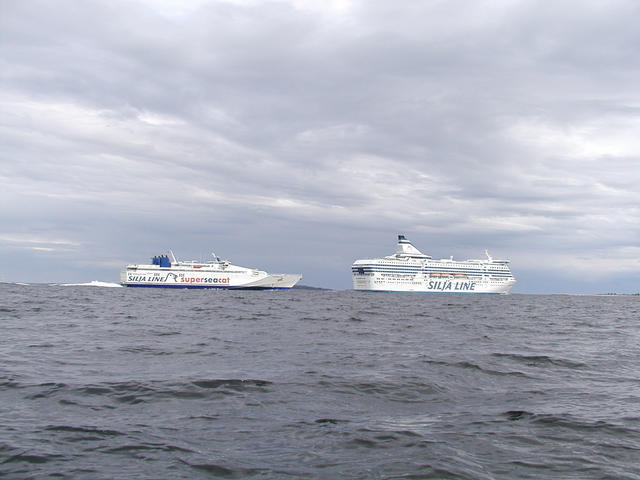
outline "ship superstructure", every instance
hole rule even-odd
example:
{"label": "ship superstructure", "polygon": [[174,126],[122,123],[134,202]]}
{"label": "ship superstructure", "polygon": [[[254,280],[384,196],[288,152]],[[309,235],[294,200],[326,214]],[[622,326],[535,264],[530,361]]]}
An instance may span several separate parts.
{"label": "ship superstructure", "polygon": [[299,274],[270,274],[261,270],[234,265],[212,254],[214,259],[208,262],[192,261],[178,261],[170,250],[168,255],[153,256],[151,264],[135,264],[127,265],[121,273],[121,285],[129,287],[197,288],[238,289],[291,289],[303,276]]}
{"label": "ship superstructure", "polygon": [[476,294],[480,293],[507,294],[516,282],[509,268],[509,260],[495,260],[485,251],[487,259],[472,259],[454,262],[453,257],[437,260],[419,250],[403,235],[398,235],[397,253],[386,257],[356,260],[352,266],[353,290],[374,291],[422,292],[425,293],[455,293]]}

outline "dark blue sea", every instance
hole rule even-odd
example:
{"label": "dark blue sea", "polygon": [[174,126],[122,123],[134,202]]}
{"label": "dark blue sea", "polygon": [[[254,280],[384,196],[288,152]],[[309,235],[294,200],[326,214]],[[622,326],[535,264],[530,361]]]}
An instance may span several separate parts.
{"label": "dark blue sea", "polygon": [[467,296],[373,293],[310,290],[258,291],[175,290],[0,284],[0,476],[10,479],[196,479],[219,478],[301,479],[640,479],[640,296]]}

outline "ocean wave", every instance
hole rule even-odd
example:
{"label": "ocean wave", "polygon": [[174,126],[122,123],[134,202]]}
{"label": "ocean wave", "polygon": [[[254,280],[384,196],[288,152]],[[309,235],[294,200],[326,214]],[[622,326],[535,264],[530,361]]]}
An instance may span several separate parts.
{"label": "ocean wave", "polygon": [[[134,404],[153,402],[169,398],[190,399],[203,399],[254,392],[268,392],[272,382],[256,379],[201,379],[185,382],[152,381],[148,382],[130,381],[83,385],[72,385],[65,383],[26,384],[14,381],[4,381],[0,386],[16,389],[23,389],[28,391],[24,398],[30,400],[50,398],[56,398],[61,402],[67,404],[81,404],[89,402],[91,398],[104,398],[117,403]],[[110,408],[107,403],[101,407]]]}
{"label": "ocean wave", "polygon": [[244,478],[250,476],[266,474],[270,471],[267,469],[235,467],[226,467],[218,464],[189,462],[181,459],[181,462],[198,471],[206,473],[208,475],[218,478]]}
{"label": "ocean wave", "polygon": [[439,395],[447,389],[434,383],[429,383],[416,380],[402,382],[380,381],[356,381],[352,382],[341,380],[330,381],[328,380],[322,380],[317,384],[324,389],[334,392],[353,395],[368,395],[381,397],[393,401],[409,403],[416,402],[423,402],[426,395]]}
{"label": "ocean wave", "polygon": [[10,456],[1,462],[3,464],[8,464],[18,462],[23,462],[29,464],[42,464],[62,457],[62,455],[39,455],[25,452]]}
{"label": "ocean wave", "polygon": [[114,447],[110,447],[102,449],[103,453],[118,454],[129,454],[144,451],[156,451],[169,452],[190,453],[194,453],[194,450],[172,444],[160,443],[143,443],[141,444],[133,444],[121,445]]}
{"label": "ocean wave", "polygon": [[51,285],[68,286],[90,286],[99,287],[118,288],[122,288],[122,285],[118,284],[119,283],[106,282],[94,280],[94,281],[83,283],[72,283],[54,284]]}
{"label": "ocean wave", "polygon": [[[567,413],[552,414],[546,413],[539,414],[523,410],[512,410],[504,412],[504,416],[511,421],[525,421],[535,425],[554,427],[582,432],[593,431],[605,432],[616,436],[629,435],[637,437],[637,429],[602,420],[594,420],[586,419]],[[640,444],[635,448],[640,451]]]}
{"label": "ocean wave", "polygon": [[122,436],[126,434],[115,430],[101,428],[93,426],[79,426],[57,425],[52,425],[44,428],[45,431],[61,432],[70,433],[76,433],[85,435],[87,434],[92,436],[105,437]]}
{"label": "ocean wave", "polygon": [[422,361],[427,364],[439,366],[460,368],[467,370],[475,370],[489,375],[502,376],[512,376],[526,378],[533,378],[522,371],[506,370],[508,371],[494,369],[479,365],[479,364],[468,361],[461,361],[449,362],[442,360],[436,360],[426,359]]}
{"label": "ocean wave", "polygon": [[517,371],[504,371],[487,368],[472,362],[466,361],[461,361],[450,364],[450,365],[464,369],[475,370],[485,373],[489,375],[502,376],[514,376],[526,378],[531,378],[523,372]]}
{"label": "ocean wave", "polygon": [[582,362],[578,362],[562,358],[556,358],[545,355],[527,355],[507,353],[493,353],[492,356],[499,358],[504,358],[514,360],[518,362],[526,364],[528,366],[544,367],[550,365],[559,366],[569,368],[584,368],[588,366]]}

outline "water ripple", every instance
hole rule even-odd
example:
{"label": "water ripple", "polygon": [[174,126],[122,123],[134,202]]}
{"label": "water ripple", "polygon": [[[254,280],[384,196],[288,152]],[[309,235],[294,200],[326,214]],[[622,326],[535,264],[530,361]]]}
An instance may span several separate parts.
{"label": "water ripple", "polygon": [[310,478],[380,479],[435,478],[510,480],[514,478],[640,478],[640,405],[638,357],[640,297],[501,296],[497,297],[438,297],[329,291],[245,292],[172,291],[0,284],[3,337],[0,343],[0,477],[15,479],[40,478]]}

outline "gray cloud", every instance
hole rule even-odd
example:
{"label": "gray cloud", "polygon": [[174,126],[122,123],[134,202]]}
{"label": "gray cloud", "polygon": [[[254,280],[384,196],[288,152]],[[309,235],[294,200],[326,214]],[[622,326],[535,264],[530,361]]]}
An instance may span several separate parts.
{"label": "gray cloud", "polygon": [[415,2],[400,6],[387,2],[136,2],[29,2],[4,3],[0,17],[0,147],[1,211],[0,251],[5,259],[0,275],[8,281],[50,281],[117,280],[118,265],[146,258],[169,248],[189,258],[213,251],[232,260],[270,269],[304,272],[306,284],[342,288],[350,287],[349,267],[354,258],[391,253],[396,232],[406,232],[418,246],[436,256],[478,256],[488,246],[496,256],[511,258],[514,272],[527,280],[518,284],[516,291],[549,291],[544,277],[566,278],[567,291],[609,291],[619,274],[632,275],[639,267],[639,151],[640,9],[634,1],[584,2]]}

